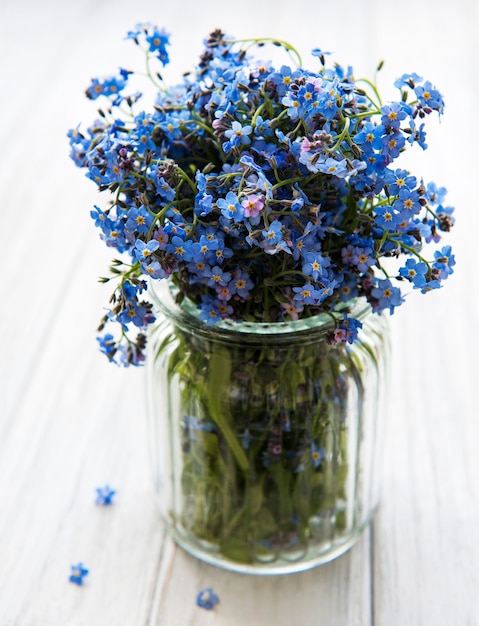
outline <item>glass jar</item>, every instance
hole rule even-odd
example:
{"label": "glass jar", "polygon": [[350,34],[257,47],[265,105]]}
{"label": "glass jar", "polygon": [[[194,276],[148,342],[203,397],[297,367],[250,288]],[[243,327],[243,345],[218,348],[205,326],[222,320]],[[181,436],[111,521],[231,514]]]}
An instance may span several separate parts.
{"label": "glass jar", "polygon": [[372,313],[368,303],[358,300],[349,315],[361,320],[363,326],[355,343],[331,345],[328,339],[334,326],[331,316],[324,314],[303,320],[268,324],[222,321],[212,327],[199,319],[193,304],[176,305],[169,283],[161,280],[151,289],[158,319],[149,337],[147,364],[149,431],[154,482],[161,514],[175,541],[185,550],[206,562],[239,572],[278,574],[301,571],[329,561],[351,548],[370,521],[378,501],[380,440],[389,339],[385,317]]}

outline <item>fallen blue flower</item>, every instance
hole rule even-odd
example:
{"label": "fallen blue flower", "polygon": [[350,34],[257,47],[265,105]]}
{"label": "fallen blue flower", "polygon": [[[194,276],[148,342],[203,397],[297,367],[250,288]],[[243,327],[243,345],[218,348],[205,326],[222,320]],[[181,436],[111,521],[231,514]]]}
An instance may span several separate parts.
{"label": "fallen blue flower", "polygon": [[198,606],[207,610],[212,610],[219,601],[219,597],[215,594],[212,588],[206,588],[199,592],[197,596],[196,601]]}
{"label": "fallen blue flower", "polygon": [[107,484],[103,487],[95,489],[97,490],[96,504],[101,505],[109,505],[113,503],[113,497],[117,491],[111,489]]}
{"label": "fallen blue flower", "polygon": [[83,578],[88,574],[89,570],[83,567],[83,563],[79,563],[71,566],[71,574],[69,578],[70,582],[79,585],[83,585]]}

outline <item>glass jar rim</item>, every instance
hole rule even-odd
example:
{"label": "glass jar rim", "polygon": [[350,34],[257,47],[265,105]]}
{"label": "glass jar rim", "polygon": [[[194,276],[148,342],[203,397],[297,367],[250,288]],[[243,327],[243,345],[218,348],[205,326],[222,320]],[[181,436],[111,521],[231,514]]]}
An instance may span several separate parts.
{"label": "glass jar rim", "polygon": [[[289,339],[311,333],[323,335],[335,329],[334,317],[327,313],[321,313],[317,315],[299,319],[277,322],[254,322],[232,319],[224,319],[213,324],[209,324],[200,318],[196,304],[185,296],[180,305],[174,300],[180,289],[169,279],[154,280],[150,279],[148,289],[154,304],[164,316],[186,331],[205,334],[211,337],[215,336],[219,339],[230,339],[241,336],[241,342],[248,336],[257,338],[262,337],[268,338],[275,337]],[[341,314],[346,313],[350,316],[361,321],[372,313],[371,306],[364,297],[352,299],[333,312]]]}

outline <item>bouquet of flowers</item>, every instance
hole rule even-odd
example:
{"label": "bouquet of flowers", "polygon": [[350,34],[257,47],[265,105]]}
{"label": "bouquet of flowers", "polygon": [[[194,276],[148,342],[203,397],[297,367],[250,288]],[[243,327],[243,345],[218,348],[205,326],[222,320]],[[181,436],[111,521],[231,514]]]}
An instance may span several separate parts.
{"label": "bouquet of flowers", "polygon": [[[85,130],[70,130],[71,157],[111,200],[108,206],[90,211],[105,243],[124,256],[113,259],[109,280],[116,280],[110,304],[100,324],[100,348],[113,363],[139,365],[145,360],[146,328],[150,325],[153,412],[161,417],[152,434],[152,446],[159,448],[157,476],[164,514],[180,542],[199,555],[206,550],[245,567],[260,562],[301,561],[309,549],[310,559],[327,560],[352,544],[370,518],[375,502],[373,463],[385,347],[381,315],[370,315],[380,326],[366,320],[363,312],[392,312],[404,302],[405,286],[426,293],[439,287],[453,271],[454,255],[440,240],[453,224],[452,208],[445,204],[446,189],[424,181],[394,162],[414,143],[426,150],[425,119],[432,113],[443,114],[443,97],[432,84],[412,72],[397,79],[398,100],[384,103],[374,82],[354,77],[352,68],[326,64],[328,53],[315,48],[312,53],[313,70],[304,68],[298,52],[287,42],[275,40],[237,40],[218,31],[211,33],[196,67],[177,86],[167,86],[158,70],[168,63],[169,35],[150,24],[140,24],[126,36],[146,55],[146,75],[122,68],[113,76],[93,80],[86,92],[89,99],[102,101],[98,119]],[[170,296],[182,312],[182,322],[172,331],[162,316],[154,325],[156,312]],[[289,60],[278,67],[252,56],[252,49],[264,51],[271,44]],[[150,109],[141,109],[142,95],[132,87],[145,76],[154,85]]]}
{"label": "bouquet of flowers", "polygon": [[[154,100],[149,110],[141,110],[141,92],[127,90],[137,72],[121,68],[115,76],[94,79],[85,94],[92,100],[102,99],[100,117],[83,132],[78,127],[69,132],[72,159],[103,192],[111,193],[110,206],[90,211],[105,243],[128,257],[113,260],[110,278],[119,279],[100,329],[118,324],[119,333],[108,332],[100,340],[101,350],[114,362],[137,365],[144,361],[145,329],[155,319],[149,302],[144,298],[150,282],[169,278],[177,285],[179,297],[187,297],[197,305],[200,317],[211,325],[224,318],[264,322],[293,320],[335,310],[337,305],[364,296],[375,312],[392,311],[404,301],[402,291],[405,284],[424,293],[439,287],[453,270],[454,258],[448,245],[426,254],[425,244],[437,244],[453,223],[452,208],[445,205],[446,191],[392,164],[413,143],[426,150],[425,118],[443,112],[443,97],[431,83],[411,72],[397,79],[398,101],[383,103],[374,83],[353,77],[352,67],[326,66],[327,52],[313,49],[314,70],[303,68],[299,54],[289,43],[275,40],[236,40],[217,30],[206,39],[204,51],[194,71],[185,74],[181,84],[168,88],[152,64],[167,65],[169,34],[149,24],[140,24],[126,36],[146,54],[146,76],[153,82]],[[295,63],[276,67],[251,57],[252,47],[263,49],[267,43],[283,48]],[[331,341],[353,341],[358,325],[353,320],[339,316]],[[130,336],[129,329],[138,329],[138,336]]]}

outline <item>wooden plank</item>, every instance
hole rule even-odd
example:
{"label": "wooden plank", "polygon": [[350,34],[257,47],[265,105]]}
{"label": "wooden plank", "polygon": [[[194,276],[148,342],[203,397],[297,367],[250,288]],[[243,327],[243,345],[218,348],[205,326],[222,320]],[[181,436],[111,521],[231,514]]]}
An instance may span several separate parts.
{"label": "wooden plank", "polygon": [[[173,2],[159,8],[146,0],[132,3],[78,0],[74,5],[51,0],[36,4],[6,0],[0,8],[3,85],[0,168],[2,251],[3,255],[1,325],[4,334],[0,356],[0,626],[126,626],[253,625],[328,624],[354,626],[479,626],[478,574],[479,570],[479,488],[477,398],[479,300],[475,293],[477,212],[472,188],[476,178],[473,103],[478,101],[476,32],[479,25],[479,7],[473,0],[427,3],[347,0],[340,6],[300,0],[293,5],[247,0],[230,11],[218,0],[208,6],[185,1],[180,17]],[[93,115],[94,108],[81,97],[91,75],[134,63],[122,35],[138,20],[162,21],[176,41],[172,74],[190,67],[205,35],[217,25],[238,36],[276,35],[299,42],[305,59],[310,46],[335,51],[337,58],[368,73],[380,58],[387,58],[382,84],[406,70],[430,74],[446,94],[446,115],[430,138],[431,150],[416,157],[426,176],[438,179],[449,187],[460,221],[450,241],[457,245],[458,267],[445,292],[415,299],[392,319],[395,341],[389,434],[384,473],[382,502],[374,529],[348,555],[320,569],[285,577],[248,577],[218,570],[186,556],[166,538],[153,504],[148,466],[142,372],[117,370],[98,355],[93,332],[107,293],[94,282],[104,272],[110,255],[100,246],[87,214],[98,196],[67,159],[66,129]],[[197,591],[211,585],[222,599],[215,611],[208,613],[195,605]],[[108,482],[119,491],[114,506],[103,508],[94,505],[95,488]],[[83,559],[90,571],[83,589],[68,583],[70,564]]]}
{"label": "wooden plank", "polygon": [[476,389],[479,383],[479,375],[474,356],[479,348],[478,336],[471,328],[479,320],[478,295],[466,285],[474,284],[475,246],[473,239],[477,223],[477,212],[470,202],[470,181],[476,178],[474,160],[459,159],[454,156],[465,103],[475,101],[479,95],[476,82],[465,78],[477,65],[477,29],[479,18],[477,3],[463,1],[452,6],[445,2],[419,4],[408,0],[400,6],[403,15],[414,15],[414,24],[421,24],[434,35],[433,41],[420,37],[418,30],[411,34],[411,42],[391,54],[390,31],[386,25],[396,10],[391,3],[376,2],[374,13],[375,48],[390,52],[391,64],[385,66],[385,76],[399,75],[404,67],[430,77],[444,93],[446,104],[444,117],[428,136],[430,151],[416,156],[415,168],[448,188],[451,204],[456,205],[458,222],[447,242],[454,246],[457,260],[456,271],[443,291],[413,298],[394,318],[394,368],[391,395],[392,409],[382,504],[376,526],[374,550],[374,624],[383,626],[475,625],[479,624],[479,604],[477,598],[479,551],[479,464],[473,448],[479,436]]}
{"label": "wooden plank", "polygon": [[[174,626],[201,626],[214,623],[232,626],[274,624],[278,626],[286,626],[297,623],[313,626],[319,623],[333,623],[338,626],[365,626],[371,623],[370,582],[368,577],[370,553],[369,532],[366,532],[358,544],[348,553],[338,560],[310,571],[284,576],[248,576],[225,571],[200,562],[177,548],[170,549],[151,616],[150,624]],[[195,606],[195,597],[200,589],[212,587],[221,600],[214,610],[214,615]]]}
{"label": "wooden plank", "polygon": [[[397,337],[403,344],[402,367],[395,367],[396,411],[391,419],[383,500],[376,526],[374,553],[375,624],[427,626],[432,623],[458,625],[479,623],[479,605],[477,597],[479,550],[479,465],[474,448],[479,436],[477,420],[477,401],[474,397],[478,382],[477,368],[468,370],[468,355],[478,348],[477,339],[468,345],[455,319],[456,359],[451,360],[443,342],[437,335],[437,325],[428,325],[425,317],[424,323],[409,319],[408,333],[400,332]],[[429,349],[423,355],[414,346],[427,345]],[[425,310],[434,317],[433,304]]]}

